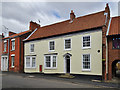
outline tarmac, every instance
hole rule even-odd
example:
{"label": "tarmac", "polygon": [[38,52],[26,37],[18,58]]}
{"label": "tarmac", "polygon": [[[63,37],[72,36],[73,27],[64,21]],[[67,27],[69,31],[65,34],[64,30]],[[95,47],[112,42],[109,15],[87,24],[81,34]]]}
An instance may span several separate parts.
{"label": "tarmac", "polygon": [[120,89],[120,78],[117,77],[110,81],[104,81],[103,82],[102,77],[98,76],[94,76],[80,75],[72,75],[75,77],[73,78],[60,77],[60,74],[50,74],[36,73],[23,73],[9,72],[2,72],[2,75],[7,75],[11,74],[18,75],[19,77],[19,75],[23,77],[36,78],[42,78],[52,80],[61,80],[66,81],[77,84],[78,83],[93,84],[91,85],[101,86],[113,88],[117,88]]}

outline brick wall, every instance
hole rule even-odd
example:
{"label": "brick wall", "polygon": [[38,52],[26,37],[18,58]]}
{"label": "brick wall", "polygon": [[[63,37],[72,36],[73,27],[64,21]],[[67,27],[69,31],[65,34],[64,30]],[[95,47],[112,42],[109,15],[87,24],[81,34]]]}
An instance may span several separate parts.
{"label": "brick wall", "polygon": [[120,60],[120,49],[113,49],[112,46],[113,46],[112,41],[113,37],[117,37],[115,36],[112,36],[108,37],[108,79],[111,80],[112,78],[112,63],[117,60]]}
{"label": "brick wall", "polygon": [[[10,41],[10,46],[9,44],[10,48],[9,61],[9,71],[19,72],[19,59],[20,55],[19,57],[20,53],[19,52],[20,48],[19,50],[20,45],[19,41],[20,43],[20,38],[18,37],[16,38],[15,39],[15,49],[16,50],[12,51],[12,47],[11,38]],[[11,56],[12,54],[16,54],[15,55],[14,61],[15,59],[14,64],[15,62],[14,67],[11,67],[11,63],[12,61]]]}
{"label": "brick wall", "polygon": [[1,70],[1,61],[2,49],[2,36],[0,36],[0,72]]}
{"label": "brick wall", "polygon": [[[26,34],[19,37],[16,37],[15,40],[15,50],[13,51],[11,51],[12,44],[11,43],[11,39],[10,42],[10,49],[9,62],[9,71],[18,72],[25,72],[23,71],[24,69],[24,45],[23,40],[29,36],[27,35],[31,34],[29,33]],[[15,68],[11,67],[11,61],[12,63],[11,59],[11,55],[14,54],[15,54],[15,67],[13,67]]]}

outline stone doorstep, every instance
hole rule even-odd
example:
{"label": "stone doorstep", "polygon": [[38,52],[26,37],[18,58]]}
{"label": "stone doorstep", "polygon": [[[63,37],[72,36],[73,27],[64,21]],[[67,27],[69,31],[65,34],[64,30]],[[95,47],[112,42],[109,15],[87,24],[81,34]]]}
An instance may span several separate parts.
{"label": "stone doorstep", "polygon": [[68,73],[64,74],[66,75],[61,75],[57,77],[66,78],[74,78],[76,76],[71,75]]}
{"label": "stone doorstep", "polygon": [[28,78],[34,78],[36,76],[30,75],[29,74]]}
{"label": "stone doorstep", "polygon": [[90,80],[93,82],[103,82],[100,80]]}

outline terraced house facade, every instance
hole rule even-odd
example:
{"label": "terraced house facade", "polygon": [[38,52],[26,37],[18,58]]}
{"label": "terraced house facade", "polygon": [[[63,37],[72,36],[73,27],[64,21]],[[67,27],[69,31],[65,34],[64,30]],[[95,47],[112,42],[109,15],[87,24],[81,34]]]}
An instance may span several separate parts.
{"label": "terraced house facade", "polygon": [[107,71],[106,64],[108,60],[107,61],[106,54],[106,34],[109,21],[110,17],[110,12],[108,4],[106,4],[105,10],[99,12],[84,16],[80,17],[75,17],[73,10],[71,10],[70,17],[70,19],[65,21],[46,26],[38,28],[35,29],[24,41],[24,49],[25,47],[24,54],[24,72],[27,73],[52,73],[57,74],[55,73],[63,74],[67,73],[74,74],[96,75],[103,76],[106,80]]}
{"label": "terraced house facade", "polygon": [[117,69],[116,64],[118,63],[119,66],[120,58],[120,16],[116,16],[118,17],[114,17],[110,18],[109,27],[108,25],[107,40],[107,47],[108,51],[107,49],[108,63],[108,79],[111,80],[114,76],[115,78],[117,74],[116,73]]}
{"label": "terraced house facade", "polygon": [[35,23],[31,21],[30,24],[29,30],[19,33],[16,33],[9,31],[9,36],[4,38],[2,38],[2,48],[1,63],[1,71],[5,71],[20,72],[24,72],[24,45],[23,40],[29,36],[32,32],[36,27],[39,28],[40,26]]}

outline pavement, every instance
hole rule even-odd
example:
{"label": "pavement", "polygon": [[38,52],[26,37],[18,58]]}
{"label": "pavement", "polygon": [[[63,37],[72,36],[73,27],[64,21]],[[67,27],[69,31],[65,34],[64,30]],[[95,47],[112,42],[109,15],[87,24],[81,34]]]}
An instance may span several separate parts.
{"label": "pavement", "polygon": [[117,78],[112,81],[105,81],[107,82],[103,81],[102,81],[101,77],[97,76],[92,76],[78,75],[73,75],[76,77],[72,78],[64,78],[58,77],[61,75],[55,74],[47,74],[33,73],[34,74],[30,73],[32,74],[29,73],[25,74],[27,73],[22,73],[8,72],[2,72],[2,75],[5,75],[3,76],[8,75],[22,76],[24,78],[32,78],[30,79],[36,78],[38,81],[38,79],[42,79],[51,81],[64,82],[70,82],[68,83],[83,85],[81,84],[85,85],[83,84],[91,86],[90,85],[97,87],[106,88],[119,88],[120,90],[120,81],[119,83],[120,78]]}

